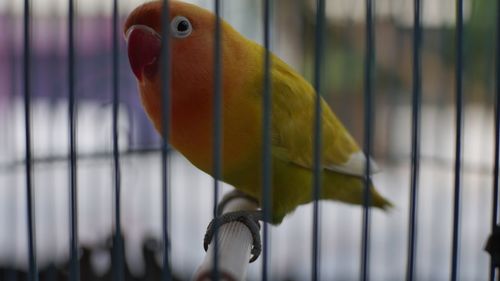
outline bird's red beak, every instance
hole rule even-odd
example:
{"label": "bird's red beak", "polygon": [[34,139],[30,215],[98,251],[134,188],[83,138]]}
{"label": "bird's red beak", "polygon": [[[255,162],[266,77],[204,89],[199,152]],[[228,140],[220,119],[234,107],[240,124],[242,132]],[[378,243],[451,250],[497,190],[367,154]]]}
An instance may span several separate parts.
{"label": "bird's red beak", "polygon": [[157,73],[158,69],[158,63],[161,52],[161,36],[153,29],[144,25],[133,25],[127,30],[126,35],[128,54],[130,64],[133,72],[139,81],[143,80],[144,76],[151,77]]}

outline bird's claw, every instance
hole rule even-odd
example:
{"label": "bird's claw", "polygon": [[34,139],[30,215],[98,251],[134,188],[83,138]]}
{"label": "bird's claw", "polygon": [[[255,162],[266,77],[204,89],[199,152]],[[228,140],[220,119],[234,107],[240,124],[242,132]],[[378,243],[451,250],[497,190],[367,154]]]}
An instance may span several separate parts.
{"label": "bird's claw", "polygon": [[211,242],[215,232],[216,227],[218,229],[223,225],[227,223],[234,222],[239,222],[244,224],[250,230],[253,240],[253,245],[251,251],[252,257],[249,262],[255,261],[259,256],[262,250],[262,246],[260,234],[260,227],[259,220],[261,219],[261,215],[259,211],[237,211],[224,214],[212,220],[208,226],[204,239],[204,248],[207,252],[208,247]]}

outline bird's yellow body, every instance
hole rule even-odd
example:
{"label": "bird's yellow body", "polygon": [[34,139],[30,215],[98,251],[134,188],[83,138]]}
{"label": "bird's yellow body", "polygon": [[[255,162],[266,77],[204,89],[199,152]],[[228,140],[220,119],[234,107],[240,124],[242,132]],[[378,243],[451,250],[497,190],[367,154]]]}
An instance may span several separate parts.
{"label": "bird's yellow body", "polygon": [[[265,48],[245,38],[222,20],[222,137],[222,180],[232,185],[237,189],[261,200],[262,180],[262,140],[264,61]],[[212,174],[213,162],[213,145],[214,33],[214,15],[207,10],[182,2],[172,1],[170,18],[184,17],[192,26],[192,32],[186,38],[172,38],[171,135],[170,141],[186,158],[203,171]],[[282,60],[272,55],[271,70],[272,116],[272,223],[280,223],[284,217],[298,206],[312,201],[313,165],[313,124],[315,92],[310,84]],[[322,191],[321,198],[359,204],[363,202],[363,176],[366,159],[353,139],[326,103],[322,99]],[[158,70],[142,77],[144,65],[135,66],[132,58],[131,63],[138,80],[142,101],[148,115],[158,130],[161,131],[161,77]],[[138,7],[129,17],[125,26],[126,31],[137,25],[144,25],[161,34],[161,2],[151,2]],[[382,208],[390,206],[389,202],[382,197],[372,188],[373,205]],[[129,42],[129,56],[134,45]],[[134,44],[141,45],[141,40],[134,40]]]}

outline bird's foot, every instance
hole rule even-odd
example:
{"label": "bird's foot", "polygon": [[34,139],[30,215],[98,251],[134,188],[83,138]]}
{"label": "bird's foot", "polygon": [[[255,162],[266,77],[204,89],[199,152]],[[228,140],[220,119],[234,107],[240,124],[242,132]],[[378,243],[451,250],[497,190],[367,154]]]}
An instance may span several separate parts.
{"label": "bird's foot", "polygon": [[228,203],[235,199],[240,199],[242,198],[252,202],[259,206],[259,202],[254,198],[244,193],[237,190],[233,190],[226,194],[217,206],[217,218],[212,220],[208,226],[204,239],[204,248],[207,249],[213,238],[216,228],[218,229],[224,224],[232,222],[241,222],[250,230],[253,241],[253,245],[251,251],[252,257],[249,262],[252,262],[256,260],[262,251],[259,220],[262,220],[262,211],[254,211],[246,210],[230,212],[223,214],[224,209],[228,206]]}
{"label": "bird's foot", "polygon": [[230,212],[219,216],[211,221],[207,228],[207,230],[204,239],[204,249],[207,250],[209,244],[210,244],[215,233],[215,228],[220,229],[221,226],[227,223],[234,222],[239,222],[244,224],[250,230],[253,240],[253,245],[251,251],[252,257],[249,262],[255,261],[261,253],[262,247],[260,233],[260,225],[258,221],[262,219],[262,215],[261,211],[236,211],[234,212]]}

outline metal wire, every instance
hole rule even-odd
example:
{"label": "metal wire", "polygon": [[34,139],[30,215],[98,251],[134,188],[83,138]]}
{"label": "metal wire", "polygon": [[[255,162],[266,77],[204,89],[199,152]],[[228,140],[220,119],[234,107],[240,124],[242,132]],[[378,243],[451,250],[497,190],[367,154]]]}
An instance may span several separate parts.
{"label": "metal wire", "polygon": [[77,184],[76,131],[76,113],[75,82],[75,51],[74,24],[75,20],[74,9],[74,0],[69,0],[68,13],[68,97],[69,131],[69,175],[70,183],[69,187],[70,201],[70,230],[70,276],[71,280],[78,281],[79,277],[78,237],[78,215]]}
{"label": "metal wire", "polygon": [[[221,57],[222,55],[221,42],[221,5],[220,0],[214,0],[215,10],[214,59],[214,89],[213,120],[214,124],[213,133],[213,166],[214,188],[213,201],[214,199],[213,215],[216,220],[217,216],[217,204],[219,200],[219,181],[221,178],[221,169],[222,161],[221,157],[222,139],[222,71]],[[212,241],[214,245],[214,256],[212,276],[212,280],[219,280],[219,271],[218,266],[219,262],[218,257],[218,224],[214,224],[214,235]]]}
{"label": "metal wire", "polygon": [[456,79],[456,130],[455,141],[456,145],[455,150],[455,159],[454,192],[453,203],[454,201],[453,214],[452,249],[451,264],[451,280],[456,281],[458,278],[459,267],[460,233],[460,208],[461,186],[462,147],[463,111],[463,92],[462,88],[463,68],[463,0],[457,0],[456,5],[456,75],[455,79]]}
{"label": "metal wire", "polygon": [[364,110],[365,114],[364,119],[365,126],[364,143],[364,151],[367,160],[365,165],[364,186],[363,214],[362,231],[361,275],[361,280],[368,280],[369,278],[370,235],[370,211],[369,207],[372,201],[371,194],[371,172],[370,159],[372,152],[372,142],[373,112],[373,72],[375,48],[374,43],[373,10],[374,10],[372,0],[366,0],[366,45],[364,83]]}
{"label": "metal wire", "polygon": [[[495,54],[496,72],[496,81],[495,110],[495,135],[494,152],[495,150],[494,159],[493,182],[492,199],[492,207],[491,230],[493,234],[498,223],[498,212],[499,180],[500,158],[500,88],[500,20],[500,1],[497,1],[496,36],[496,50]],[[493,257],[490,257],[489,281],[495,280],[495,267],[493,263]]]}
{"label": "metal wire", "polygon": [[268,280],[269,257],[269,231],[267,222],[271,221],[271,214],[272,208],[271,204],[272,168],[271,148],[272,110],[271,73],[271,64],[270,43],[271,33],[270,29],[271,13],[271,9],[273,4],[273,0],[264,0],[264,45],[265,49],[264,56],[264,63],[263,116],[263,148],[262,152],[263,164],[262,200],[263,224],[262,272],[262,280],[264,281]]}
{"label": "metal wire", "polygon": [[113,248],[113,276],[114,280],[119,281],[124,280],[124,260],[123,239],[121,231],[121,189],[120,166],[120,159],[118,139],[118,117],[119,95],[119,53],[118,36],[119,32],[118,25],[119,20],[118,11],[118,0],[113,0],[112,35],[113,40],[112,71],[112,98],[113,106],[112,110],[113,144],[113,162],[115,198],[115,230]]}
{"label": "metal wire", "polygon": [[161,148],[162,162],[162,225],[163,247],[163,266],[162,281],[168,281],[173,279],[170,263],[169,215],[169,191],[170,169],[169,161],[170,157],[170,152],[168,144],[170,129],[170,119],[171,95],[170,91],[171,79],[171,73],[170,64],[171,60],[170,37],[170,11],[169,0],[163,0],[162,17],[162,27],[161,34],[162,40],[161,51],[160,70],[162,85],[161,91],[162,97],[161,111],[162,125],[162,150]]}
{"label": "metal wire", "polygon": [[315,39],[314,78],[314,86],[316,93],[314,111],[315,109],[314,120],[314,135],[313,158],[314,162],[313,193],[313,213],[312,246],[312,280],[319,280],[320,270],[320,206],[319,202],[321,191],[321,187],[322,179],[321,175],[322,171],[322,121],[321,94],[322,96],[321,85],[322,71],[323,65],[325,22],[325,0],[317,0],[316,24]]}
{"label": "metal wire", "polygon": [[28,247],[29,267],[28,280],[33,281],[38,281],[38,273],[36,257],[36,244],[35,223],[35,219],[33,197],[32,166],[31,129],[31,46],[31,31],[30,29],[31,21],[30,0],[24,0],[24,7],[23,28],[24,40],[24,55],[23,59],[24,91],[25,143],[26,157],[25,161],[26,167],[26,195],[27,227]]}
{"label": "metal wire", "polygon": [[420,136],[421,102],[421,0],[414,0],[414,19],[413,42],[413,88],[412,111],[412,132],[411,173],[410,186],[411,184],[410,199],[409,228],[408,241],[407,274],[406,280],[410,281],[414,280],[416,258],[417,232],[418,195],[418,187],[420,159]]}

